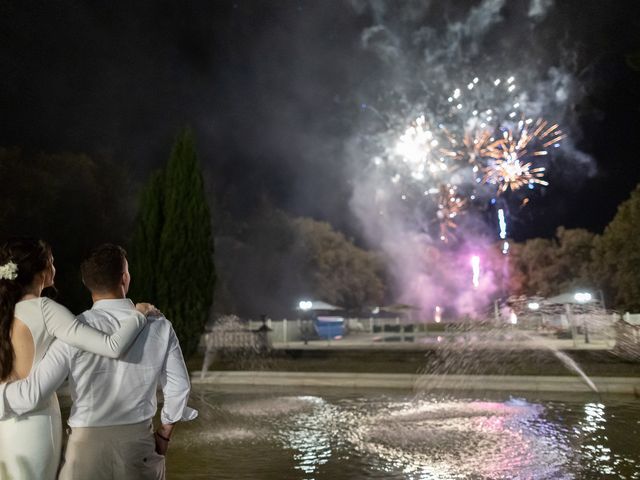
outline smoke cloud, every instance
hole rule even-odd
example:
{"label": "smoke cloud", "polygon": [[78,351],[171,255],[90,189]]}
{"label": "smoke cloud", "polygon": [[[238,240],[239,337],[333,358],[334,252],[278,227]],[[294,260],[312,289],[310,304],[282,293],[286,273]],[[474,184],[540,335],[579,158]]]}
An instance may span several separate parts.
{"label": "smoke cloud", "polygon": [[[478,177],[463,169],[441,172],[435,159],[429,171],[411,170],[411,160],[406,153],[398,154],[399,139],[411,124],[420,117],[424,128],[434,132],[436,143],[448,135],[461,139],[465,133],[485,126],[500,115],[503,128],[515,128],[519,119],[531,122],[540,117],[559,123],[566,132],[576,129],[571,107],[580,100],[581,92],[565,58],[561,54],[549,59],[544,47],[533,42],[536,27],[554,8],[551,0],[532,0],[528,5],[512,6],[501,0],[485,0],[466,10],[446,8],[444,12],[426,8],[416,15],[415,6],[375,0],[370,2],[353,2],[355,11],[372,11],[373,24],[362,30],[362,48],[377,57],[383,66],[374,91],[380,92],[373,102],[363,103],[363,121],[360,129],[347,143],[345,150],[354,180],[351,206],[369,242],[386,253],[396,284],[396,294],[399,301],[420,306],[426,319],[436,306],[443,306],[453,315],[481,316],[492,298],[507,295],[508,271],[507,267],[508,239],[499,238],[497,221],[498,209],[505,213],[508,238],[510,226],[526,203],[533,204],[541,190],[496,195],[495,190],[478,184]],[[557,160],[583,178],[594,172],[594,161],[576,148],[569,137],[540,164],[550,169]],[[442,187],[468,205],[455,219],[456,226],[447,227],[448,214],[442,210]],[[480,257],[480,280],[474,284],[471,256]],[[504,254],[497,253],[499,243]],[[442,18],[451,19],[442,25]]]}

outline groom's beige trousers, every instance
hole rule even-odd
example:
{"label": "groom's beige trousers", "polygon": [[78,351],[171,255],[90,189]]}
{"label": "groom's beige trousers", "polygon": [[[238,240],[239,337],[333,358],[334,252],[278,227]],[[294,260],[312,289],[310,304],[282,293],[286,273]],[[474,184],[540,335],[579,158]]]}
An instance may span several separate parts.
{"label": "groom's beige trousers", "polygon": [[155,452],[155,441],[150,420],[138,424],[107,427],[95,427],[73,428],[69,437],[65,455],[64,463],[59,476],[60,480],[160,480],[165,478],[165,458]]}

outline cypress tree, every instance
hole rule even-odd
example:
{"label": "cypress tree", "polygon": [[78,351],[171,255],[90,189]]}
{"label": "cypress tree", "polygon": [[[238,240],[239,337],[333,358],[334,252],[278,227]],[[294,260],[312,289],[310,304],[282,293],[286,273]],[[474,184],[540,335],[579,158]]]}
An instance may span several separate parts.
{"label": "cypress tree", "polygon": [[213,255],[213,240],[210,211],[206,199],[203,180],[196,153],[194,137],[190,129],[186,129],[177,136],[170,158],[163,172],[153,176],[141,199],[140,219],[134,237],[132,252],[133,277],[132,288],[137,281],[140,286],[133,291],[140,294],[139,298],[155,303],[172,322],[186,358],[196,351],[212,301],[215,278]]}
{"label": "cypress tree", "polygon": [[160,238],[163,222],[163,173],[159,171],[152,175],[140,197],[139,212],[131,245],[129,249],[129,265],[133,280],[131,284],[130,296],[138,301],[156,302],[157,296],[156,279]]}

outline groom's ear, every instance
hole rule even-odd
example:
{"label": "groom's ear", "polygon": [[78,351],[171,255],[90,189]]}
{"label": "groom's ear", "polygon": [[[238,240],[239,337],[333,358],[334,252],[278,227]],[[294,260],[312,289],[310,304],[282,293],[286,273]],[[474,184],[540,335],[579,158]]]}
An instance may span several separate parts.
{"label": "groom's ear", "polygon": [[125,295],[128,293],[131,278],[127,267],[125,270],[122,275],[121,284],[123,288]]}

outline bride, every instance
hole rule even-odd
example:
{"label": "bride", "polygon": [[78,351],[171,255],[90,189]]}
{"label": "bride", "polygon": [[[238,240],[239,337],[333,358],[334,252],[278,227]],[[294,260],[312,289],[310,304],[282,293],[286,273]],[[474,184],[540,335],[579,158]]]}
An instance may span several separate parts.
{"label": "bride", "polygon": [[[41,296],[43,289],[54,285],[55,268],[50,247],[42,240],[15,239],[0,246],[0,383],[26,378],[31,370],[43,357],[54,337],[83,350],[113,358],[117,358],[124,353],[146,323],[145,315],[154,311],[153,305],[137,304],[138,313],[123,321],[119,330],[109,335],[78,322],[69,310],[52,300]],[[38,409],[29,414],[0,421],[0,480],[56,479],[60,458],[62,431],[61,416],[56,394],[40,404]]]}

